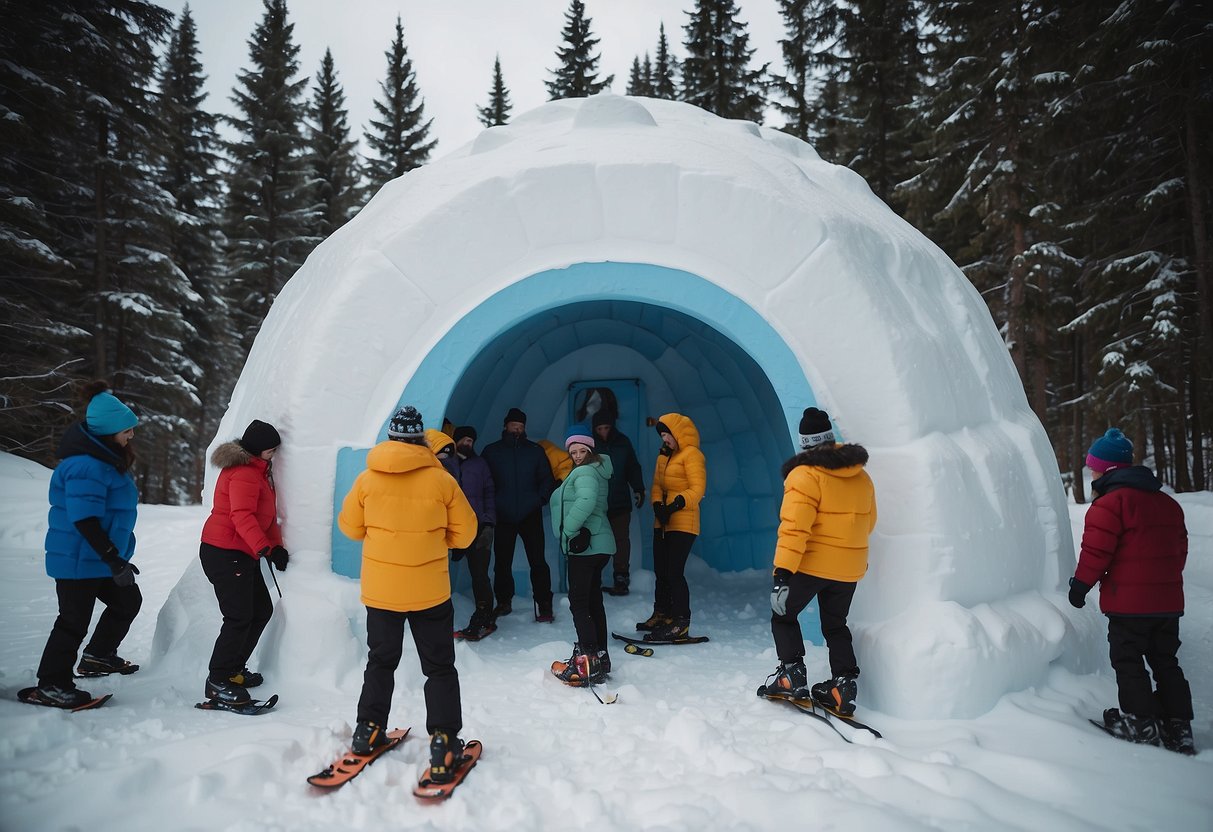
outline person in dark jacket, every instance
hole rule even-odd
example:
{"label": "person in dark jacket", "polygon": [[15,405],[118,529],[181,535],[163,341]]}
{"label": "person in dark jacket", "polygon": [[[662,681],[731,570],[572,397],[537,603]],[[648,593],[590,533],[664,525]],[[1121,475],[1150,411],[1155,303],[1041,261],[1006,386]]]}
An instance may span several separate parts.
{"label": "person in dark jacket", "polygon": [[497,601],[494,617],[511,614],[515,588],[512,567],[516,539],[521,536],[529,565],[536,622],[554,621],[550,570],[545,560],[542,507],[556,485],[546,455],[541,447],[526,437],[526,414],[518,408],[511,408],[506,415],[501,439],[485,447],[482,454],[492,473],[496,497],[497,523],[494,530],[494,588]]}
{"label": "person in dark jacket", "polygon": [[591,418],[598,454],[611,458],[613,468],[607,496],[607,515],[616,544],[613,568],[613,587],[603,587],[611,595],[624,596],[629,594],[630,576],[630,524],[633,505],[638,509],[645,503],[645,492],[642,471],[636,452],[629,438],[616,428],[614,415],[602,409]]}
{"label": "person in dark jacket", "polygon": [[262,559],[284,572],[289,562],[278,519],[271,462],[282,440],[277,430],[268,423],[253,419],[240,439],[222,444],[212,454],[211,462],[222,469],[216,484],[212,510],[202,530],[200,549],[201,565],[216,594],[223,621],[211,655],[205,689],[205,697],[234,705],[244,704],[252,698],[246,689],[263,684],[262,674],[250,671],[246,665],[273,613],[273,604],[260,570]]}
{"label": "person in dark jacket", "polygon": [[[1177,660],[1180,618],[1184,612],[1183,573],[1189,545],[1182,507],[1161,489],[1162,485],[1148,468],[1133,465],[1133,445],[1121,431],[1113,427],[1093,443],[1086,458],[1096,496],[1087,511],[1077,569],[1070,580],[1069,601],[1076,608],[1084,607],[1086,595],[1096,583],[1100,583],[1100,610],[1107,616],[1110,660],[1117,679],[1120,707],[1105,710],[1103,724],[1110,734],[1134,742],[1157,745],[1186,754],[1195,754],[1191,723],[1193,712],[1190,687]],[[1154,674],[1154,687],[1147,671],[1146,662]]]}
{"label": "person in dark jacket", "polygon": [[84,391],[87,406],[85,419],[67,428],[57,452],[61,461],[52,475],[49,488],[49,524],[45,542],[47,575],[55,580],[59,611],[37,669],[38,687],[21,691],[23,702],[70,709],[92,701],[93,695],[75,686],[72,669],[91,622],[97,600],[106,605],[76,671],[82,677],[132,673],[139,668],[116,654],[140,608],[143,599],[134,579],[139,570],[130,561],[134,553],[138,492],[130,470],[135,457],[131,443],[138,420],[130,409],[110,393],[104,380],[88,383]]}
{"label": "person in dark jacket", "polygon": [[477,516],[478,526],[475,542],[468,548],[453,550],[453,560],[466,558],[471,579],[475,609],[468,624],[457,636],[469,640],[479,640],[495,631],[496,627],[493,611],[494,596],[489,571],[496,520],[495,488],[489,465],[476,453],[474,445],[478,435],[473,427],[462,426],[455,429],[455,461],[453,474]]}

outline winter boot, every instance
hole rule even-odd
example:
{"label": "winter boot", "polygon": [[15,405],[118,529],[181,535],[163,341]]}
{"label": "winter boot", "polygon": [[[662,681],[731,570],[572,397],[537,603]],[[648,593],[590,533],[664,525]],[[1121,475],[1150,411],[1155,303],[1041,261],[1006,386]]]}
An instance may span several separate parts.
{"label": "winter boot", "polygon": [[784,695],[799,699],[805,699],[810,697],[807,680],[807,672],[802,659],[798,659],[791,662],[781,662],[774,673],[769,677],[765,686],[768,695]]}
{"label": "winter boot", "polygon": [[1115,708],[1109,708],[1104,711],[1104,726],[1110,734],[1118,738],[1134,743],[1158,746],[1162,745],[1159,719],[1152,717],[1145,717],[1124,713]]}
{"label": "winter boot", "polygon": [[613,596],[619,597],[628,595],[629,591],[630,577],[628,572],[614,572],[614,585],[610,587],[603,587],[604,591]]}
{"label": "winter boot", "polygon": [[579,644],[575,644],[573,654],[566,662],[553,662],[551,669],[554,675],[563,682],[572,686],[583,686],[600,683],[606,678],[597,651],[587,654],[582,651]]}
{"label": "winter boot", "polygon": [[250,688],[259,686],[264,683],[264,678],[262,674],[251,671],[246,666],[241,672],[230,677],[230,681],[237,685],[241,685],[246,688]]}
{"label": "winter boot", "polygon": [[251,697],[245,686],[236,683],[228,679],[217,680],[208,677],[205,686],[205,698],[233,705],[242,705],[251,701]]}
{"label": "winter boot", "polygon": [[824,707],[845,716],[851,716],[855,710],[854,700],[857,694],[856,675],[840,675],[813,685],[811,689],[811,695],[813,700]]}
{"label": "winter boot", "polygon": [[511,614],[512,610],[512,603],[509,601],[500,601],[493,611],[493,617],[496,618],[507,616]]}
{"label": "winter boot", "polygon": [[1160,720],[1162,745],[1169,750],[1186,755],[1196,755],[1195,743],[1190,720],[1176,718],[1165,718]]}
{"label": "winter boot", "polygon": [[534,605],[535,609],[535,621],[538,623],[550,623],[554,621],[554,617],[552,599],[550,598],[545,602],[536,601]]}
{"label": "winter boot", "polygon": [[362,756],[370,755],[377,749],[391,742],[386,733],[378,724],[368,721],[359,721],[354,731],[351,745],[351,749],[354,754]]}
{"label": "winter boot", "polygon": [[65,709],[75,708],[90,702],[94,697],[88,692],[70,685],[62,687],[54,685],[39,685],[33,692],[31,700],[37,703]]}
{"label": "winter boot", "polygon": [[673,641],[688,637],[690,617],[672,617],[665,619],[651,631],[651,639],[662,641]]}
{"label": "winter boot", "polygon": [[669,620],[669,618],[664,612],[660,612],[654,607],[654,611],[646,621],[637,623],[635,627],[638,631],[646,632],[653,631],[656,627]]}
{"label": "winter boot", "polygon": [[611,660],[607,650],[603,649],[598,651],[598,659],[601,670],[604,677],[611,673]]}
{"label": "winter boot", "polygon": [[440,784],[451,782],[454,778],[456,770],[463,757],[464,742],[454,732],[443,729],[438,729],[431,735],[430,750],[430,769],[429,778],[433,783]]}
{"label": "winter boot", "polygon": [[464,640],[477,641],[494,632],[496,628],[491,607],[486,605],[476,607],[468,624],[462,632]]}
{"label": "winter boot", "polygon": [[104,676],[115,673],[123,675],[128,675],[137,671],[140,667],[114,654],[107,656],[99,656],[85,652],[82,656],[76,671],[77,675],[85,677],[95,677]]}

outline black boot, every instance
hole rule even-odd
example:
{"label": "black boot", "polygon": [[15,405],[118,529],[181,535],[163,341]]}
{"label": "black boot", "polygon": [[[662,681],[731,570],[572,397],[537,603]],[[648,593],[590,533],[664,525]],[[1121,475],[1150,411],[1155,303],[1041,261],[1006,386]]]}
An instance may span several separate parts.
{"label": "black boot", "polygon": [[814,701],[826,708],[837,712],[845,716],[851,716],[855,710],[854,701],[857,695],[857,688],[856,677],[851,675],[840,675],[813,685],[811,689],[811,695]]}
{"label": "black boot", "polygon": [[651,630],[651,636],[652,640],[667,641],[672,641],[688,637],[690,617],[674,617],[666,618]]}
{"label": "black boot", "polygon": [[652,631],[663,623],[669,620],[669,616],[655,608],[651,615],[646,621],[637,623],[635,628],[639,631]]}
{"label": "black boot", "polygon": [[1160,720],[1154,717],[1147,717],[1124,713],[1115,708],[1109,708],[1104,711],[1104,724],[1107,732],[1116,737],[1134,743],[1158,746],[1162,745],[1160,726]]}
{"label": "black boot", "polygon": [[229,679],[216,680],[208,677],[205,686],[205,695],[207,699],[215,700],[230,705],[243,705],[251,701],[251,697],[245,686],[233,682]]}
{"label": "black boot", "polygon": [[437,729],[431,737],[430,748],[430,767],[429,778],[433,783],[442,784],[451,782],[454,778],[455,772],[463,756],[464,743],[454,732],[443,729]]}
{"label": "black boot", "polygon": [[610,587],[603,587],[604,591],[613,596],[625,596],[629,594],[630,575],[626,572],[614,572],[614,585]]}
{"label": "black boot", "polygon": [[354,731],[351,746],[352,753],[362,756],[370,755],[377,749],[387,744],[391,741],[381,726],[369,721],[359,721]]}
{"label": "black boot", "polygon": [[1165,718],[1160,721],[1162,745],[1169,750],[1186,755],[1195,755],[1196,752],[1191,724],[1189,720],[1174,718]]}
{"label": "black boot", "polygon": [[801,658],[791,662],[781,662],[773,675],[769,677],[765,686],[768,694],[791,696],[798,699],[806,699],[810,696],[807,680],[807,671]]}

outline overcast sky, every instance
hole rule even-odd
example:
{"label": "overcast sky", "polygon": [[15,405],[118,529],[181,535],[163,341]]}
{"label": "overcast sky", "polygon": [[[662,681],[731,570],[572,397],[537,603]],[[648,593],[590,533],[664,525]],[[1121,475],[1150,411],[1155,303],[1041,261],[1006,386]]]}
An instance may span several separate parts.
{"label": "overcast sky", "polygon": [[[499,53],[515,116],[547,101],[545,82],[551,79],[569,0],[288,0],[289,17],[299,50],[300,75],[315,76],[325,49],[331,48],[338,74],[346,93],[352,130],[359,137],[373,113],[372,98],[379,96],[396,17],[402,18],[405,41],[438,145],[433,158],[441,157],[473,138],[480,129],[475,108],[488,102],[494,56]],[[682,58],[683,26],[694,0],[585,0],[594,35],[599,38],[600,73],[616,75],[611,92],[625,93],[633,56],[655,51],[659,24],[664,22],[673,53]],[[262,0],[192,0],[189,4],[198,29],[202,62],[208,75],[206,107],[215,112],[231,113],[230,96],[238,71],[248,65],[248,38],[263,15]],[[774,70],[782,69],[778,42],[784,31],[775,0],[738,0],[741,19],[748,23],[755,68],[769,61]],[[186,0],[158,0],[159,4],[178,14]]]}

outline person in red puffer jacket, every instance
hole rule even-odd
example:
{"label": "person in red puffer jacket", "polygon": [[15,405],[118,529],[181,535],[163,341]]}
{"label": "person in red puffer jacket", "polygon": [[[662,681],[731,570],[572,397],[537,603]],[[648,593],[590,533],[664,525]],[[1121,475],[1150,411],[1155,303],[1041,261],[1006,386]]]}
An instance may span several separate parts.
{"label": "person in red puffer jacket", "polygon": [[238,706],[252,699],[246,689],[263,683],[262,675],[250,671],[246,665],[273,612],[273,603],[259,569],[263,557],[281,572],[286,570],[289,558],[277,519],[276,497],[272,474],[272,459],[282,440],[277,430],[270,424],[254,419],[239,440],[222,444],[212,453],[212,463],[222,469],[215,488],[212,511],[203,527],[200,551],[201,565],[215,592],[224,621],[212,652],[205,689],[207,698]]}
{"label": "person in red puffer jacket", "polygon": [[[1195,754],[1191,722],[1193,716],[1191,690],[1178,662],[1179,620],[1184,611],[1183,574],[1189,544],[1181,506],[1162,490],[1160,481],[1145,466],[1133,466],[1133,445],[1119,429],[1112,428],[1092,444],[1086,462],[1093,473],[1092,487],[1097,495],[1087,511],[1078,566],[1070,581],[1069,602],[1078,609],[1085,605],[1085,597],[1095,583],[1100,583],[1100,609],[1108,618],[1109,657],[1117,679],[1120,709],[1105,710],[1104,727],[1110,734],[1133,742],[1160,745],[1185,754]],[[1149,664],[1158,690],[1154,690],[1145,664]]]}

